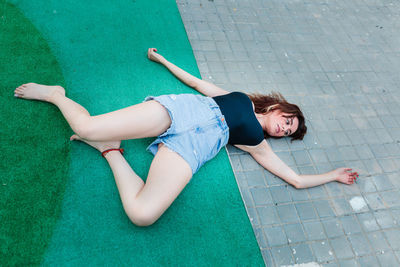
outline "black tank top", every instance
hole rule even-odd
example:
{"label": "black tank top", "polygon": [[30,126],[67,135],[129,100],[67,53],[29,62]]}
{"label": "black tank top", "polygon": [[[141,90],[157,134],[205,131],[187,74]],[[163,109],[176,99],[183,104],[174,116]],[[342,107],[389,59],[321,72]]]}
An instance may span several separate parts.
{"label": "black tank top", "polygon": [[228,94],[214,97],[213,98],[220,108],[221,111],[224,116],[229,128],[229,144],[248,145],[252,146],[257,145],[264,140],[264,135],[263,130],[254,113],[252,103],[250,99],[246,94],[239,92],[233,92]]}

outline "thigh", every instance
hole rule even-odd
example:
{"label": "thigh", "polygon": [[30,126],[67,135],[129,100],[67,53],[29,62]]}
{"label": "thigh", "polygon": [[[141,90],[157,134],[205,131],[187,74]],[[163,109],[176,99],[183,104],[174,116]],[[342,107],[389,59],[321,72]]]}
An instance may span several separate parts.
{"label": "thigh", "polygon": [[171,119],[166,108],[156,101],[152,100],[132,106],[108,113],[96,116],[92,116],[87,122],[91,138],[89,139],[98,141],[109,140],[123,140],[141,138],[158,136],[167,130],[171,124]]}
{"label": "thigh", "polygon": [[191,179],[192,175],[192,171],[188,163],[178,154],[169,149],[164,145],[160,144],[159,150],[155,156],[149,170],[148,177],[145,185],[136,198],[137,204],[145,210],[150,213],[153,219],[157,220],[173,202]]}

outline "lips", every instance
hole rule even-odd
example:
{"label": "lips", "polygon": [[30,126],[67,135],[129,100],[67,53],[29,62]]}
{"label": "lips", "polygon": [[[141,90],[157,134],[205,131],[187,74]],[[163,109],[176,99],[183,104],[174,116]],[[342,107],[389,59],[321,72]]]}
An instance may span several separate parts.
{"label": "lips", "polygon": [[280,132],[280,128],[278,124],[277,125],[276,133],[278,134]]}

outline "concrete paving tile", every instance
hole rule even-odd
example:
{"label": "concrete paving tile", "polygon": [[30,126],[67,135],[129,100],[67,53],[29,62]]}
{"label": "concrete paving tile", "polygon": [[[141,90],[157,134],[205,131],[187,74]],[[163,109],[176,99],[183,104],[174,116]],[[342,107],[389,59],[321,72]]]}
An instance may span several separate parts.
{"label": "concrete paving tile", "polygon": [[305,175],[316,174],[317,174],[316,171],[313,166],[298,166],[297,169],[299,170],[299,174]]}
{"label": "concrete paving tile", "polygon": [[400,250],[395,250],[397,251],[394,251],[395,256],[396,255],[398,263],[399,261],[400,263]]}
{"label": "concrete paving tile", "polygon": [[350,197],[359,196],[361,195],[361,192],[359,187],[357,183],[357,182],[354,183],[350,185],[347,185],[343,184],[343,190],[344,194]]}
{"label": "concrete paving tile", "polygon": [[351,146],[344,146],[339,148],[340,153],[343,155],[343,158],[345,161],[358,160],[358,156],[356,150]]}
{"label": "concrete paving tile", "polygon": [[395,191],[390,191],[382,192],[380,193],[382,198],[385,205],[389,207],[396,207],[400,206],[400,192],[397,190],[393,190]]}
{"label": "concrete paving tile", "polygon": [[286,234],[287,240],[289,244],[293,243],[304,242],[307,240],[303,229],[301,224],[299,223],[295,223],[297,224],[292,224],[284,225],[284,229]]}
{"label": "concrete paving tile", "polygon": [[372,250],[366,238],[361,234],[352,234],[348,236],[348,240],[349,240],[351,244],[355,255],[357,256],[361,256],[369,254],[373,251]]}
{"label": "concrete paving tile", "polygon": [[256,208],[250,207],[246,205],[246,208],[248,213],[249,219],[254,228],[260,225],[260,220],[258,215],[257,212]]}
{"label": "concrete paving tile", "polygon": [[284,203],[291,202],[291,198],[288,190],[288,186],[287,185],[284,185],[280,186],[273,186],[269,188],[271,193],[274,204],[280,204]]}
{"label": "concrete paving tile", "polygon": [[346,135],[354,146],[357,145],[362,145],[367,143],[363,136],[361,135],[360,130],[356,129],[357,130],[350,130],[346,131]]}
{"label": "concrete paving tile", "polygon": [[242,166],[244,171],[254,170],[258,170],[262,168],[258,163],[254,161],[252,157],[248,154],[243,154],[239,156],[241,163]]}
{"label": "concrete paving tile", "polygon": [[348,202],[345,198],[336,198],[332,200],[332,204],[334,211],[337,217],[338,216],[347,215],[352,213],[353,211],[353,210]]}
{"label": "concrete paving tile", "polygon": [[333,249],[337,258],[340,259],[342,259],[354,257],[354,255],[350,245],[345,236],[341,236],[341,237],[330,239],[330,242]]}
{"label": "concrete paving tile", "polygon": [[309,200],[309,195],[307,190],[305,189],[297,189],[291,186],[288,186],[288,190],[290,194],[292,199],[294,202],[299,201],[305,201]]}
{"label": "concrete paving tile", "polygon": [[321,221],[324,227],[325,231],[325,232],[328,238],[332,238],[339,237],[344,235],[344,232],[342,228],[341,224],[339,220],[335,218],[329,218]]}
{"label": "concrete paving tile", "polygon": [[323,186],[315,186],[317,187],[312,187],[307,189],[308,193],[309,193],[310,199],[319,199],[326,198],[327,196],[327,194]]}
{"label": "concrete paving tile", "polygon": [[266,249],[268,246],[266,240],[266,239],[263,232],[261,228],[254,228],[254,230],[255,236],[258,242],[258,244],[261,250],[262,249]]}
{"label": "concrete paving tile", "polygon": [[334,259],[333,249],[331,247],[328,241],[329,240],[324,240],[320,241],[315,241],[311,243],[311,246],[314,252],[314,254],[318,262],[324,262],[329,261]]}
{"label": "concrete paving tile", "polygon": [[312,202],[306,202],[304,203],[299,203],[295,204],[296,209],[301,220],[306,220],[317,219],[318,217],[318,216],[312,204]]}
{"label": "concrete paving tile", "polygon": [[340,217],[339,219],[346,235],[352,235],[358,233],[362,232],[361,231],[360,225],[358,223],[355,217],[351,215],[349,216]]}
{"label": "concrete paving tile", "polygon": [[377,258],[375,256],[371,255],[372,256],[366,256],[358,258],[358,262],[360,266],[365,267],[374,267],[379,266],[379,264]]}
{"label": "concrete paving tile", "polygon": [[369,177],[362,177],[362,176],[358,178],[356,182],[357,182],[358,186],[359,187],[361,192],[364,193],[376,192],[377,190],[375,184],[373,180],[373,178]]}
{"label": "concrete paving tile", "polygon": [[246,206],[250,207],[254,207],[254,201],[252,196],[250,192],[250,189],[246,187],[242,187],[241,190],[241,192],[242,198]]}
{"label": "concrete paving tile", "polygon": [[274,260],[275,266],[292,265],[294,264],[294,260],[292,256],[292,252],[290,247],[288,246],[285,246],[281,247],[274,247],[271,249],[271,253],[272,257]]}
{"label": "concrete paving tile", "polygon": [[300,243],[302,244],[292,245],[291,247],[293,256],[295,260],[296,264],[306,264],[311,262],[315,262],[315,258],[309,245],[305,243]]}
{"label": "concrete paving tile", "polygon": [[380,228],[373,214],[371,213],[359,213],[361,214],[356,214],[357,220],[358,218],[359,223],[362,227],[365,232],[378,231]]}
{"label": "concrete paving tile", "polygon": [[364,144],[360,145],[355,145],[354,147],[357,153],[358,157],[358,158],[363,159],[370,159],[374,157],[374,155],[372,151],[368,145]]}
{"label": "concrete paving tile", "polygon": [[322,149],[311,149],[310,151],[309,149],[309,154],[310,154],[312,159],[315,164],[323,163],[327,163],[328,161],[328,159],[325,153]]}
{"label": "concrete paving tile", "polygon": [[340,260],[339,262],[339,265],[342,267],[358,267],[357,261],[354,259],[348,259],[344,260]]}
{"label": "concrete paving tile", "polygon": [[317,221],[313,221],[309,222],[303,222],[303,226],[308,240],[321,240],[326,238],[326,236],[322,225],[321,222]]}
{"label": "concrete paving tile", "polygon": [[259,215],[260,221],[260,225],[266,226],[272,224],[276,224],[280,223],[280,221],[275,207],[273,206],[267,206],[265,207],[260,207],[256,208]]}
{"label": "concrete paving tile", "polygon": [[330,262],[324,263],[320,266],[327,267],[340,267],[339,263],[338,263],[334,261]]}
{"label": "concrete paving tile", "polygon": [[243,171],[243,168],[242,168],[240,160],[238,155],[230,155],[230,160],[232,167],[233,170],[235,170],[235,172],[239,172]]}
{"label": "concrete paving tile", "polygon": [[341,153],[336,146],[335,147],[331,147],[327,148],[324,149],[327,156],[330,162],[331,161],[342,161],[344,160],[344,156]]}
{"label": "concrete paving tile", "polygon": [[390,248],[382,232],[376,231],[378,232],[372,232],[367,234],[367,237],[370,243],[371,245],[372,243],[372,249],[376,252],[382,253],[382,252],[390,250]]}
{"label": "concrete paving tile", "polygon": [[262,187],[266,186],[266,183],[264,178],[264,174],[262,170],[254,170],[252,171],[246,171],[245,173],[247,180],[248,187],[249,186],[258,186]]}
{"label": "concrete paving tile", "polygon": [[269,247],[271,247],[283,245],[288,244],[288,241],[286,236],[281,226],[276,226],[272,227],[267,227],[263,228],[266,238],[268,242]]}
{"label": "concrete paving tile", "polygon": [[251,194],[253,198],[254,202],[256,206],[265,205],[269,205],[273,204],[271,195],[268,188],[256,187],[258,188],[249,188]]}
{"label": "concrete paving tile", "polygon": [[383,254],[377,254],[377,256],[378,260],[382,267],[383,266],[397,266],[399,265],[399,261],[396,258],[392,251],[388,251],[390,252],[386,252]]}
{"label": "concrete paving tile", "polygon": [[379,193],[370,193],[372,194],[368,194],[364,195],[364,198],[369,206],[372,210],[385,209],[385,206],[381,197]]}
{"label": "concrete paving tile", "polygon": [[332,209],[329,201],[327,200],[316,200],[318,201],[313,201],[313,204],[320,218],[330,217],[334,217],[335,215],[334,211]]}
{"label": "concrete paving tile", "polygon": [[379,226],[382,228],[380,229],[385,229],[395,227],[397,226],[397,222],[392,216],[389,210],[381,210],[377,211],[374,211],[373,213]]}
{"label": "concrete paving tile", "polygon": [[316,165],[317,173],[325,173],[329,172],[333,169],[332,165],[328,162],[326,163],[318,163],[320,164]]}
{"label": "concrete paving tile", "polygon": [[376,158],[384,158],[389,156],[390,155],[388,151],[387,151],[385,147],[380,144],[371,144],[368,146],[372,149],[371,150]]}
{"label": "concrete paving tile", "polygon": [[311,160],[307,152],[308,151],[304,151],[298,150],[300,151],[292,151],[292,154],[295,160],[297,165],[301,166],[302,165],[309,165],[311,164]]}
{"label": "concrete paving tile", "polygon": [[299,221],[299,217],[298,216],[294,205],[292,204],[287,204],[283,205],[280,205],[276,206],[277,211],[281,222],[284,223],[294,223]]}
{"label": "concrete paving tile", "polygon": [[261,253],[266,266],[274,266],[273,260],[271,254],[270,249],[265,249],[261,250]]}
{"label": "concrete paving tile", "polygon": [[394,229],[384,230],[385,237],[392,249],[399,250],[400,248],[400,229],[396,228],[398,229]]}
{"label": "concrete paving tile", "polygon": [[397,164],[393,159],[387,158],[389,159],[377,159],[378,162],[382,169],[385,173],[389,173],[400,170],[399,169],[399,165],[398,167]]}
{"label": "concrete paving tile", "polygon": [[296,162],[295,162],[293,157],[290,152],[286,151],[281,151],[283,152],[276,152],[276,154],[283,162],[289,166],[295,166],[296,164]]}
{"label": "concrete paving tile", "polygon": [[[352,144],[351,140],[347,137],[346,133],[341,131],[337,131],[335,132],[331,132],[333,133],[333,137],[335,141],[337,146],[341,147],[342,146],[348,146],[352,145]],[[347,156],[345,155],[341,154],[344,156]]]}
{"label": "concrete paving tile", "polygon": [[335,147],[336,145],[336,143],[332,136],[330,132],[319,132],[318,131],[317,136],[319,143],[321,143],[324,148]]}
{"label": "concrete paving tile", "polygon": [[332,182],[324,185],[325,189],[325,191],[327,191],[329,196],[333,198],[339,197],[344,195],[342,188],[339,184],[335,182]]}

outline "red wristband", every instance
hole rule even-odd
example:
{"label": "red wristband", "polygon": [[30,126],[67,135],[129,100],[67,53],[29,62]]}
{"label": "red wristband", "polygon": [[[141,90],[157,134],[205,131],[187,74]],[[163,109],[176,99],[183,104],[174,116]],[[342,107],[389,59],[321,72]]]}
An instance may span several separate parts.
{"label": "red wristband", "polygon": [[124,153],[124,149],[122,148],[114,148],[112,149],[108,149],[102,152],[102,156],[105,157],[106,154],[111,151],[120,151],[121,155],[122,154]]}

